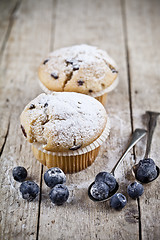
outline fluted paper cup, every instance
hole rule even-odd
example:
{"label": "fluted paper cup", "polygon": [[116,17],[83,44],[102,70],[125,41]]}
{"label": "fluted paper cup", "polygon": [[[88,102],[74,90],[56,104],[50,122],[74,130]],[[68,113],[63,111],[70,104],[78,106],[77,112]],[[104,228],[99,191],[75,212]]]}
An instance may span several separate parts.
{"label": "fluted paper cup", "polygon": [[108,117],[106,126],[104,130],[98,139],[97,139],[92,143],[84,148],[73,151],[63,152],[55,152],[47,151],[42,148],[42,144],[34,143],[32,143],[32,150],[34,155],[36,159],[44,165],[45,165],[49,168],[54,167],[58,167],[62,169],[65,173],[72,173],[80,171],[86,168],[92,164],[96,158],[99,152],[100,146],[104,143],[108,136],[110,131],[110,122]]}

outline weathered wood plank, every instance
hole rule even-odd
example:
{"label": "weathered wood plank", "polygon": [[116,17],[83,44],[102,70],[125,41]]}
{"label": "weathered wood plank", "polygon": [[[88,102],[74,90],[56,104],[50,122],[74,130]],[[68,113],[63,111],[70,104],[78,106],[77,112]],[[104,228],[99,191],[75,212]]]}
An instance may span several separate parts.
{"label": "weathered wood plank", "polygon": [[41,92],[37,79],[37,68],[43,56],[49,51],[50,45],[50,35],[53,18],[52,0],[48,0],[47,4],[42,0],[38,0],[34,1],[30,0],[28,1],[22,1],[20,7],[16,13],[16,16],[8,42],[4,51],[0,68],[1,76],[1,92],[0,96],[1,104],[1,109],[4,117],[0,118],[0,124],[2,127],[7,126],[6,140],[1,153],[0,170],[0,184],[2,189],[1,192],[0,205],[1,215],[1,224],[0,239],[36,239],[37,229],[37,223],[39,203],[38,201],[30,203],[23,200],[20,196],[18,188],[19,188],[19,184],[12,180],[12,168],[17,165],[22,165],[28,169],[28,178],[34,180],[39,184],[41,175],[41,166],[33,157],[30,146],[23,137],[20,129],[19,116],[22,110],[27,103]]}
{"label": "weathered wood plank", "polygon": [[4,0],[0,1],[0,48],[2,52],[3,44],[4,46],[5,42],[7,33],[8,30],[9,32],[9,25],[11,25],[11,23],[10,22],[13,15],[15,8],[16,10],[17,2],[19,1],[15,0],[11,1],[12,0]]}
{"label": "weathered wood plank", "polygon": [[[13,16],[18,6],[19,1],[14,0],[12,1],[8,0],[6,1],[0,1],[0,60],[1,62],[2,55],[6,45],[12,26],[13,20]],[[5,143],[7,135],[9,123],[8,115],[7,113],[7,117],[5,113],[2,116],[1,114],[0,140],[0,153],[2,150],[3,146]],[[3,80],[3,76],[1,70],[0,73],[0,94],[1,96],[1,91],[3,86],[2,82]],[[6,105],[8,105],[8,100],[6,97]],[[2,102],[1,103],[2,105]]]}
{"label": "weathered wood plank", "polygon": [[[99,156],[91,167],[81,172],[67,176],[67,182],[70,192],[70,196],[69,200],[65,205],[58,207],[52,205],[48,197],[49,190],[43,182],[40,220],[39,239],[43,239],[47,236],[54,236],[54,239],[116,239],[138,239],[139,235],[138,224],[138,209],[136,201],[129,201],[125,209],[120,212],[116,212],[110,209],[109,203],[96,204],[90,201],[87,194],[87,188],[99,171],[105,170],[110,171],[115,163],[118,159],[126,146],[131,130],[129,102],[128,97],[127,71],[126,67],[125,48],[122,19],[121,8],[120,1],[100,1],[96,0],[92,1],[75,1],[71,0],[67,1],[63,0],[57,2],[56,20],[55,37],[52,45],[54,49],[75,44],[86,43],[98,46],[108,51],[117,62],[120,69],[120,83],[117,89],[109,95],[106,108],[110,115],[112,128],[110,136],[103,147]],[[117,177],[121,183],[121,190],[126,196],[126,185],[129,181],[125,179],[125,175],[130,167],[130,161],[133,165],[132,156],[130,153],[117,172]]]}
{"label": "weathered wood plank", "polygon": [[[146,127],[147,122],[146,118],[142,117],[146,110],[156,111],[160,111],[160,86],[159,82],[160,70],[159,66],[160,60],[159,41],[160,43],[160,30],[159,26],[160,16],[159,14],[160,10],[160,3],[158,0],[148,1],[150,0],[134,1],[126,1],[126,3],[128,42],[130,62],[131,78],[132,101],[133,113],[133,119],[134,127],[141,126]],[[160,204],[160,187],[159,189],[160,181],[160,177],[154,182],[145,186],[145,190],[144,194],[140,199],[141,218],[142,234],[142,239],[159,239],[160,235],[160,210],[159,212]],[[159,157],[160,155],[160,118],[153,138],[153,142],[151,152],[151,156],[160,167]],[[143,158],[145,152],[144,145],[141,144],[136,150],[137,161]]]}

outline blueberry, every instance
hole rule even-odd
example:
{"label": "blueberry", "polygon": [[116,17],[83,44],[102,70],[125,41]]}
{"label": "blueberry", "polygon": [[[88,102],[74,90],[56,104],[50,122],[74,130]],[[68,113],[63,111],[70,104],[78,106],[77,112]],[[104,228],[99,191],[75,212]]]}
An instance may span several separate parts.
{"label": "blueberry", "polygon": [[27,181],[23,182],[20,186],[20,191],[22,195],[22,198],[27,200],[30,201],[34,200],[38,195],[39,191],[39,187],[35,182],[31,181]]}
{"label": "blueberry", "polygon": [[110,200],[110,206],[116,210],[120,210],[125,207],[125,206],[127,202],[126,198],[123,194],[119,193],[115,193],[117,194],[114,194]]}
{"label": "blueberry", "polygon": [[30,110],[35,108],[35,105],[33,104],[31,104],[29,108]]}
{"label": "blueberry", "polygon": [[103,200],[107,198],[109,194],[109,186],[103,182],[95,182],[92,186],[90,190],[90,192],[93,198],[97,199],[98,200]]}
{"label": "blueberry", "polygon": [[153,180],[157,177],[157,171],[156,166],[153,160],[149,158],[148,159],[144,159],[139,161],[139,164],[136,174],[137,181],[138,180],[143,183],[147,183]]}
{"label": "blueberry", "polygon": [[79,80],[77,81],[78,85],[78,86],[82,86],[84,83],[84,81],[83,80]]}
{"label": "blueberry", "polygon": [[116,186],[117,183],[115,178],[111,173],[107,172],[101,172],[97,174],[95,180],[95,182],[99,182],[100,181],[105,183],[109,186],[109,190],[110,192],[114,190]]}
{"label": "blueberry", "polygon": [[27,171],[24,167],[18,166],[14,168],[13,167],[12,174],[14,179],[19,182],[22,182],[26,179],[27,175]]}
{"label": "blueberry", "polygon": [[50,198],[53,203],[57,205],[61,205],[65,202],[66,202],[69,196],[69,192],[67,187],[65,185],[61,184],[58,184],[54,187],[53,187],[49,194]]}
{"label": "blueberry", "polygon": [[79,70],[79,65],[77,64],[73,64],[73,68],[74,72],[75,70]]}
{"label": "blueberry", "polygon": [[53,79],[58,79],[59,77],[57,73],[53,72],[52,74],[51,72],[51,77],[55,78]]}
{"label": "blueberry", "polygon": [[135,182],[131,183],[129,186],[128,184],[127,191],[128,195],[133,199],[135,199],[139,197],[143,194],[144,190],[143,186],[141,186],[143,185],[137,182]]}
{"label": "blueberry", "polygon": [[51,168],[46,171],[44,175],[44,180],[47,186],[51,188],[52,188],[57,184],[64,184],[62,183],[66,182],[66,177],[64,173],[60,168],[56,167],[55,168]]}

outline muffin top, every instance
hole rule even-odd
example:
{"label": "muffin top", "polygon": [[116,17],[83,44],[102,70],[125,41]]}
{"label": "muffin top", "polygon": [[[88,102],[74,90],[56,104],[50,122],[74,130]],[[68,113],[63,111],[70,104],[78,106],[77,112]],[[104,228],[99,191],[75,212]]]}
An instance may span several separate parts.
{"label": "muffin top", "polygon": [[106,125],[107,121],[107,115],[105,110],[103,106],[100,102],[93,98],[84,94],[63,92],[56,92],[58,93],[48,94],[42,93],[28,104],[23,111],[20,117],[21,124],[22,130],[28,141],[32,143],[36,142],[41,144],[43,149],[50,151],[57,152],[65,152],[71,150],[76,150],[84,147],[90,144],[100,136],[104,129]]}
{"label": "muffin top", "polygon": [[98,92],[102,91],[111,85],[117,77],[118,72],[116,66],[114,62],[106,52],[96,47],[83,44],[84,45],[77,45],[70,47],[62,48],[51,53],[50,53],[48,57],[44,59],[40,66],[39,65],[38,73],[40,81],[46,88],[52,91],[63,91],[85,93],[83,94],[93,95]]}

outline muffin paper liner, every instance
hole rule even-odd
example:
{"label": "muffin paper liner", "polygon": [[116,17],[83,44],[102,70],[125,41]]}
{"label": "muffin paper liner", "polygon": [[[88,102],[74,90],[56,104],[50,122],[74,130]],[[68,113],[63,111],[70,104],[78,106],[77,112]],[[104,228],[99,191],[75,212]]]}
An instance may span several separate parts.
{"label": "muffin paper liner", "polygon": [[[110,92],[116,88],[119,82],[119,77],[117,77],[111,85],[105,89],[101,91],[89,94],[89,96],[91,96],[97,98],[109,92]],[[39,84],[41,88],[45,93],[50,94],[54,92],[54,91],[49,90],[39,79]],[[99,101],[101,102],[100,99]]]}
{"label": "muffin paper liner", "polygon": [[108,136],[110,131],[110,122],[108,117],[106,126],[99,138],[89,145],[80,149],[74,151],[60,152],[55,152],[47,151],[42,148],[43,145],[38,143],[32,143],[32,150],[34,155],[36,159],[44,165],[45,165],[49,168],[54,167],[58,167],[62,169],[65,173],[72,173],[80,171],[86,168],[92,164],[97,156],[99,151],[100,146],[104,143]]}

